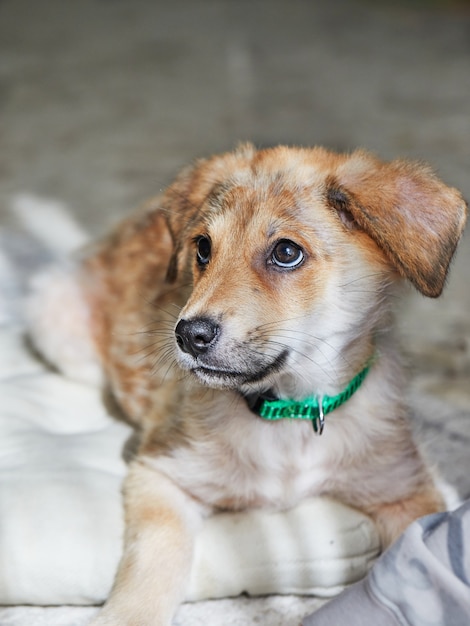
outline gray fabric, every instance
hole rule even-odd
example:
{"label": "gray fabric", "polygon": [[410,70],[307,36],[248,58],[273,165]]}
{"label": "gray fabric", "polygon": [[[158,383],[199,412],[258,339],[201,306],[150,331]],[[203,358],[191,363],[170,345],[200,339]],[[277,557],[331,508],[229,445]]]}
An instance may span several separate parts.
{"label": "gray fabric", "polygon": [[455,511],[427,516],[412,524],[402,536],[377,562],[365,580],[351,587],[316,613],[304,619],[303,626],[334,626],[344,624],[351,626],[362,626],[366,624],[379,624],[385,626],[469,626],[470,616],[470,500]]}
{"label": "gray fabric", "polygon": [[401,626],[401,622],[396,619],[395,615],[376,599],[370,590],[368,579],[364,579],[345,590],[336,600],[331,601],[303,620],[302,626],[365,626],[369,625],[380,626]]}

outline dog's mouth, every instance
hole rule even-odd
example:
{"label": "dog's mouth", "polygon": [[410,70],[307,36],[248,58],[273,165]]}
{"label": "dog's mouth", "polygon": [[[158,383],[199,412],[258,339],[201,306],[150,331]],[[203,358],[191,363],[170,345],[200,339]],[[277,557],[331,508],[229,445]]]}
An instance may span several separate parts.
{"label": "dog's mouth", "polygon": [[241,369],[230,369],[222,366],[218,366],[203,362],[198,358],[190,368],[191,373],[197,377],[203,383],[211,387],[220,387],[237,389],[250,384],[260,382],[268,378],[282,369],[286,362],[288,357],[288,350],[285,349],[267,364],[256,364],[256,358],[250,367]]}

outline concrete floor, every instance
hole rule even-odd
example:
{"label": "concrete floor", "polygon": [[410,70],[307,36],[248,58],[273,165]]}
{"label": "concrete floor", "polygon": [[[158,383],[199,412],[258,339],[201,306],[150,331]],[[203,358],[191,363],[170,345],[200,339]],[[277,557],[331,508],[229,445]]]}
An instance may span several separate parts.
{"label": "concrete floor", "polygon": [[[386,158],[407,157],[429,160],[447,182],[470,194],[470,3],[440,0],[406,2],[327,0],[82,0],[68,3],[60,0],[1,0],[0,9],[0,225],[16,230],[16,217],[9,209],[13,196],[24,191],[65,202],[81,225],[93,234],[100,234],[130,209],[165,186],[180,167],[195,157],[230,148],[240,140],[249,139],[262,146],[281,142],[306,145],[321,144],[342,150],[363,146]],[[462,495],[470,496],[470,460],[465,444],[470,441],[470,236],[463,240],[445,296],[433,302],[410,292],[401,317],[406,347],[415,373],[413,393],[438,399],[453,429],[448,439],[460,444],[458,456],[451,444],[442,445],[436,430],[431,443],[445,474],[458,485]]]}

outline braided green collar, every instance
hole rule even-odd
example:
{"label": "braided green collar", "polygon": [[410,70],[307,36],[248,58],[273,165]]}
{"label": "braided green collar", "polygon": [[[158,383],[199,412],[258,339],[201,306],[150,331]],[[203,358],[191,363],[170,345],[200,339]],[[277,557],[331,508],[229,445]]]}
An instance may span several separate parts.
{"label": "braided green collar", "polygon": [[244,396],[250,410],[265,420],[273,421],[283,419],[302,419],[311,420],[315,432],[321,435],[324,425],[324,417],[349,400],[361,385],[369,372],[371,365],[370,361],[365,368],[351,380],[343,391],[334,396],[310,396],[300,401],[279,399],[269,392],[265,394],[250,394]]}

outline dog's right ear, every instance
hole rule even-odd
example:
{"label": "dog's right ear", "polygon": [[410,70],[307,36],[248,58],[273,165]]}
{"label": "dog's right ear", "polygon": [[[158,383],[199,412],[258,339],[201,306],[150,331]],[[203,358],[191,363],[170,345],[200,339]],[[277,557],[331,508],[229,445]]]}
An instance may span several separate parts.
{"label": "dog's right ear", "polygon": [[399,273],[410,280],[418,290],[427,296],[436,297],[442,292],[450,263],[466,222],[467,209],[465,201],[456,189],[448,187],[437,178],[428,166],[418,163],[400,160],[385,163],[362,151],[358,151],[340,162],[328,180],[326,194],[330,205],[336,209],[344,222],[354,225],[369,235],[382,250]]}

